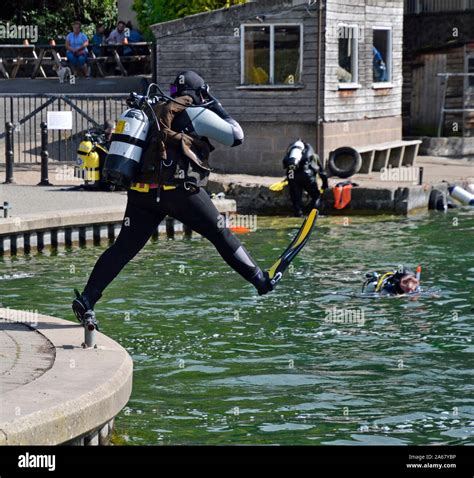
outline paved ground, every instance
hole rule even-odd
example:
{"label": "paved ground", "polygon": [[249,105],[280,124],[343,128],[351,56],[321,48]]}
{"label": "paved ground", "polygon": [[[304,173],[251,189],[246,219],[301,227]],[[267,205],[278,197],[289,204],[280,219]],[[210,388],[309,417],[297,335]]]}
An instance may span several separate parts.
{"label": "paved ground", "polygon": [[51,445],[64,443],[76,437],[98,429],[115,417],[127,402],[131,394],[133,365],[130,356],[119,344],[97,331],[97,348],[84,349],[80,346],[84,338],[84,329],[77,323],[35,313],[15,320],[14,315],[20,312],[0,308],[0,445]]}
{"label": "paved ground", "polygon": [[9,392],[29,383],[41,376],[45,372],[50,369],[53,364],[55,356],[54,346],[41,334],[33,330],[29,326],[20,323],[4,321],[0,323],[0,390],[2,394]]}
{"label": "paved ground", "polygon": [[[82,211],[101,208],[120,207],[124,209],[126,204],[126,192],[85,192],[73,188],[83,182],[77,179],[65,180],[55,173],[56,167],[53,163],[50,167],[50,180],[54,186],[48,187],[42,187],[36,186],[40,178],[40,165],[15,165],[14,179],[16,184],[0,185],[0,205],[6,200],[12,206],[11,213],[12,217],[24,216],[52,212]],[[435,184],[444,180],[448,182],[463,180],[474,183],[474,162],[465,160],[454,160],[442,158],[426,157],[418,157],[417,166],[424,166],[424,184]],[[210,179],[220,182],[256,185],[269,185],[281,179],[283,175],[279,178],[244,175],[229,175],[213,174]],[[369,175],[356,175],[351,179],[362,187],[381,188],[404,186],[410,186],[414,181],[392,181],[382,180],[380,172]],[[4,177],[4,165],[0,165],[0,182]],[[331,180],[332,185],[340,180],[337,177]]]}

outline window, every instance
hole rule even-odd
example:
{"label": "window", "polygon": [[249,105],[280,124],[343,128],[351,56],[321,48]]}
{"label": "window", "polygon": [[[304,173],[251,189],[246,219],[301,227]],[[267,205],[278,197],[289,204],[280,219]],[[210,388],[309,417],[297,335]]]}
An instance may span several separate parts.
{"label": "window", "polygon": [[337,76],[339,83],[358,83],[358,26],[339,25],[338,30],[338,59]]}
{"label": "window", "polygon": [[373,33],[372,62],[373,68],[373,83],[387,82],[391,81],[392,48],[391,33],[391,29],[379,27],[381,28],[374,28]]}
{"label": "window", "polygon": [[[473,74],[474,75],[474,56],[470,56],[468,57],[467,66],[467,73]],[[468,80],[467,82],[469,87],[474,87],[474,76],[468,76],[467,78]]]}
{"label": "window", "polygon": [[302,60],[302,25],[243,25],[242,30],[242,39],[241,43],[242,53],[242,73],[241,84],[246,85],[286,85],[290,86],[301,82]]}

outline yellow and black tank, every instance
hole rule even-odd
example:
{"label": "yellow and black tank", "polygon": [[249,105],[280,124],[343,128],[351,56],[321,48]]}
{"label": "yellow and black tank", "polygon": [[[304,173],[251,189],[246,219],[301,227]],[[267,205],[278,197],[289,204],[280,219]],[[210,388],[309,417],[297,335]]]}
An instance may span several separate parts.
{"label": "yellow and black tank", "polygon": [[102,189],[109,189],[109,184],[103,179],[102,170],[108,152],[107,143],[102,135],[89,132],[85,136],[79,145],[77,152],[75,176],[84,179],[84,186]]}

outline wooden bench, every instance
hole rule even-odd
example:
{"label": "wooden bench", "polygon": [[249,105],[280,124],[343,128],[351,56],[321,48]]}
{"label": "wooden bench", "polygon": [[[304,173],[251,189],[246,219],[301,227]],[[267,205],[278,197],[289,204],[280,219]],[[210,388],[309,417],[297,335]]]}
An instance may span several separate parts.
{"label": "wooden bench", "polygon": [[408,141],[402,140],[397,141],[382,143],[367,145],[359,147],[353,147],[361,154],[362,164],[358,174],[369,174],[373,172],[379,172],[385,168],[396,168],[410,166],[414,165],[418,154],[419,146],[422,140],[412,140]]}

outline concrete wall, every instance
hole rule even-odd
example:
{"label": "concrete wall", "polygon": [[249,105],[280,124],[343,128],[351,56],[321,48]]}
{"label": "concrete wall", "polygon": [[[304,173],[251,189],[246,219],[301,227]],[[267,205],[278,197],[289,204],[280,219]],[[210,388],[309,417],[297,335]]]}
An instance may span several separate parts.
{"label": "concrete wall", "polygon": [[401,116],[391,116],[389,117],[342,122],[327,122],[323,124],[324,150],[323,149],[324,158],[328,158],[330,152],[339,147],[349,145],[355,147],[375,143],[380,143],[400,140],[401,136],[402,122]]}
{"label": "concrete wall", "polygon": [[310,139],[316,136],[316,123],[298,123],[294,122],[282,123],[263,123],[257,124],[249,122],[241,122],[246,135],[245,142],[241,146],[234,148],[218,147],[211,155],[210,167],[221,173],[242,173],[273,176],[284,176],[284,170],[282,166],[282,160],[289,144],[299,136]]}

